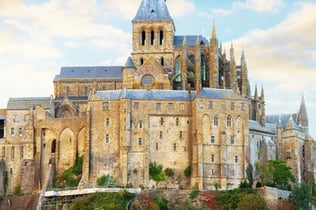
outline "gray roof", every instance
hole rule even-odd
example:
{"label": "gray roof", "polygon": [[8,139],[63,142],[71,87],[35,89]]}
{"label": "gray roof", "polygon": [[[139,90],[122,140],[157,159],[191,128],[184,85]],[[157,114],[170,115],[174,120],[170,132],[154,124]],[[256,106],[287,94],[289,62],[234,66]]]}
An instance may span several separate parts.
{"label": "gray roof", "polygon": [[202,45],[208,45],[209,42],[208,41],[206,38],[200,35],[189,35],[187,36],[174,36],[174,38],[173,45],[179,47],[180,47],[184,44],[183,43],[184,38],[186,38],[187,46],[196,46],[197,37],[199,38],[201,46]]}
{"label": "gray roof", "polygon": [[256,131],[265,133],[274,134],[275,134],[275,125],[270,124],[266,124],[265,127],[261,126],[259,122],[258,121],[250,120],[249,121],[249,130],[252,131]]}
{"label": "gray roof", "polygon": [[124,66],[126,68],[135,68],[135,66],[131,57],[129,56]]}
{"label": "gray roof", "polygon": [[168,8],[166,4],[165,0],[142,0],[141,4],[134,19],[135,20],[139,20],[143,21],[150,20],[172,20],[172,19],[169,13]]}
{"label": "gray roof", "polygon": [[28,98],[10,98],[7,105],[7,109],[10,110],[27,110],[34,106],[40,106],[45,109],[49,109],[51,108],[50,99],[51,101],[50,97],[33,97],[35,98],[30,97]]}
{"label": "gray roof", "polygon": [[232,99],[232,96],[234,96],[233,99],[246,100],[248,100],[247,99],[238,94],[234,93],[231,89],[222,89],[206,88],[202,88],[199,95],[196,97],[200,98],[204,98],[221,99]]}
{"label": "gray roof", "polygon": [[[71,101],[84,101],[88,100],[88,97],[90,96],[67,96],[67,98]],[[66,98],[65,97],[59,96],[57,97],[55,97],[55,101],[62,101]]]}
{"label": "gray roof", "polygon": [[60,79],[67,79],[94,78],[106,78],[121,79],[122,77],[122,66],[80,66],[76,67],[62,67],[60,73],[60,74],[55,76],[54,81],[56,81]]}
{"label": "gray roof", "polygon": [[124,89],[124,90],[102,91],[98,91],[97,94],[102,100],[118,100],[121,98],[125,98],[137,100],[192,100],[196,94],[192,91],[190,96],[188,92],[189,91],[181,90],[140,90]]}
{"label": "gray roof", "polygon": [[296,114],[281,114],[279,115],[266,115],[265,118],[265,122],[271,124],[280,124],[281,126],[285,126],[287,123],[291,115],[295,120],[296,118]]}

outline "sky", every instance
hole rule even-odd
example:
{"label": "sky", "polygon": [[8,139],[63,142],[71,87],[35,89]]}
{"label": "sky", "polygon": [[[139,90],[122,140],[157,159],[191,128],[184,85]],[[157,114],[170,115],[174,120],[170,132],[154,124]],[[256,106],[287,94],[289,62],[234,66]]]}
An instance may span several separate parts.
{"label": "sky", "polygon": [[[142,0],[4,0],[0,0],[0,108],[5,108],[10,97],[47,97],[53,94],[53,77],[58,74],[62,66],[94,66],[123,65],[132,51],[131,42],[132,21]],[[215,23],[217,37],[228,54],[231,42],[235,50],[235,57],[239,58],[244,48],[253,95],[255,85],[258,89],[265,88],[266,114],[285,114],[297,112],[303,95],[305,100],[309,118],[310,133],[316,140],[316,0],[227,0],[223,1],[215,0],[166,0],[169,11],[175,23],[176,29],[176,35],[203,35],[209,40],[213,23]]]}

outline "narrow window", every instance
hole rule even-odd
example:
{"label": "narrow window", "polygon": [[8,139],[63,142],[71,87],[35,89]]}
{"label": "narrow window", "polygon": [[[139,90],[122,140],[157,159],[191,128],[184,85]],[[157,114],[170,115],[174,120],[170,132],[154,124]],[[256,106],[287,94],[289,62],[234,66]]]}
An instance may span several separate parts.
{"label": "narrow window", "polygon": [[15,149],[13,145],[11,148],[11,160],[14,160],[15,156]]}
{"label": "narrow window", "polygon": [[164,35],[163,30],[160,30],[159,44],[162,45],[163,45],[164,39]]}
{"label": "narrow window", "polygon": [[231,140],[231,144],[232,144],[236,143],[234,142],[234,138],[231,138],[230,142]]}
{"label": "narrow window", "polygon": [[51,149],[51,153],[55,153],[56,151],[56,140],[55,138],[52,142]]}
{"label": "narrow window", "polygon": [[143,127],[142,121],[140,121],[139,124],[139,129],[142,129]]}
{"label": "narrow window", "polygon": [[141,146],[142,144],[142,138],[139,138],[138,141],[138,145]]}
{"label": "narrow window", "polygon": [[84,95],[87,96],[88,94],[88,87],[86,85],[84,88]]}
{"label": "narrow window", "polygon": [[5,146],[3,146],[2,149],[2,157],[3,157],[7,156],[5,154]]}
{"label": "narrow window", "polygon": [[233,102],[231,102],[231,110],[234,110],[235,108],[235,103]]}
{"label": "narrow window", "polygon": [[156,150],[160,149],[159,148],[159,146],[157,142],[156,144]]}
{"label": "narrow window", "polygon": [[214,154],[212,154],[211,157],[211,162],[214,162],[215,158]]}
{"label": "narrow window", "polygon": [[140,65],[143,65],[144,61],[144,59],[142,57],[140,60]]}
{"label": "narrow window", "polygon": [[183,133],[184,132],[180,131],[180,137],[179,135],[180,139],[182,139],[183,135]]}
{"label": "narrow window", "polygon": [[109,127],[110,125],[110,119],[108,118],[106,118],[106,127]]}
{"label": "narrow window", "polygon": [[14,128],[11,128],[10,131],[11,136],[14,136],[15,134]]}
{"label": "narrow window", "polygon": [[228,116],[227,119],[226,124],[227,122],[227,127],[231,127],[232,120],[231,116]]}
{"label": "narrow window", "polygon": [[109,134],[106,134],[105,139],[105,143],[108,144],[110,140],[109,137],[110,139]]}
{"label": "narrow window", "polygon": [[164,66],[164,58],[162,56],[160,61],[162,66]]}
{"label": "narrow window", "polygon": [[173,146],[174,146],[174,150],[176,153],[177,147],[177,146],[175,142]]}
{"label": "narrow window", "polygon": [[173,103],[169,103],[168,105],[168,109],[169,111],[173,111],[174,107]]}
{"label": "narrow window", "polygon": [[103,110],[106,110],[104,111],[109,110],[109,102],[104,102],[103,105]]}
{"label": "narrow window", "polygon": [[215,136],[211,136],[211,143],[215,143]]}
{"label": "narrow window", "polygon": [[209,101],[209,106],[208,107],[209,109],[213,109],[213,101]]}
{"label": "narrow window", "polygon": [[24,116],[24,122],[29,122],[29,118],[30,116],[31,115],[27,114],[25,115]]}
{"label": "narrow window", "polygon": [[24,157],[24,147],[22,145],[20,148],[20,158],[23,159]]}
{"label": "narrow window", "polygon": [[235,156],[235,163],[238,163],[238,156]]}
{"label": "narrow window", "polygon": [[154,31],[151,31],[151,45],[154,45],[155,39]]}
{"label": "narrow window", "polygon": [[214,126],[218,126],[218,115],[216,115],[218,114],[214,115],[214,123],[213,121]]}
{"label": "narrow window", "polygon": [[203,109],[203,101],[201,99],[199,102],[199,108],[202,109]]}
{"label": "narrow window", "polygon": [[138,102],[134,102],[134,109],[137,110],[138,110],[139,106],[139,103]]}
{"label": "narrow window", "polygon": [[21,128],[19,128],[19,136],[22,136],[23,134],[23,129]]}
{"label": "narrow window", "polygon": [[185,111],[184,110],[184,103],[181,103],[179,106],[180,113],[181,112]]}
{"label": "narrow window", "polygon": [[146,33],[147,32],[143,31],[141,33],[141,44],[143,47],[146,43]]}
{"label": "narrow window", "polygon": [[245,111],[245,103],[241,103],[241,111]]}
{"label": "narrow window", "polygon": [[162,126],[164,122],[164,119],[162,117],[160,120],[160,125]]}
{"label": "narrow window", "polygon": [[224,110],[226,109],[226,105],[225,102],[222,102],[221,106],[223,111]]}
{"label": "narrow window", "polygon": [[66,88],[66,96],[69,96],[70,94],[70,87],[68,85]]}
{"label": "narrow window", "polygon": [[157,111],[161,111],[161,103],[157,103],[156,105],[156,109]]}
{"label": "narrow window", "polygon": [[162,130],[161,132],[160,130],[160,138],[162,141],[163,134]]}
{"label": "narrow window", "polygon": [[17,123],[18,121],[19,123],[19,119],[18,115],[14,115],[13,120],[13,122]]}
{"label": "narrow window", "polygon": [[179,118],[176,118],[176,126],[180,125],[179,124]]}

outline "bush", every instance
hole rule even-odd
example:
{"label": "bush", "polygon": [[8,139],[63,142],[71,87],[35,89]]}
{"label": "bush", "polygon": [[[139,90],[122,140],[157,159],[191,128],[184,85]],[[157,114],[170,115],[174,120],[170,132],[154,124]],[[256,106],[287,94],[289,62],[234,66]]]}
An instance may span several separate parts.
{"label": "bush", "polygon": [[160,210],[166,210],[170,209],[168,207],[168,200],[163,197],[162,198],[157,195],[154,195],[153,199],[156,204],[158,205]]}
{"label": "bush", "polygon": [[21,195],[22,194],[21,189],[21,185],[17,185],[16,187],[15,185],[14,191],[14,195]]}
{"label": "bush", "polygon": [[188,179],[191,175],[191,166],[188,166],[184,171],[184,174]]}
{"label": "bush", "polygon": [[101,177],[97,179],[97,184],[98,186],[107,187],[114,187],[115,185],[115,181],[113,177],[109,175],[105,175],[101,176]]}
{"label": "bush", "polygon": [[175,176],[174,175],[174,171],[170,168],[166,168],[164,171],[165,175],[169,177]]}
{"label": "bush", "polygon": [[193,190],[190,194],[189,196],[191,200],[192,200],[198,197],[200,191],[198,190]]}
{"label": "bush", "polygon": [[156,181],[161,181],[165,180],[165,176],[162,170],[162,165],[158,165],[154,162],[155,163],[150,163],[149,166],[149,172],[150,178]]}
{"label": "bush", "polygon": [[261,196],[252,194],[248,194],[244,196],[243,196],[240,200],[238,204],[238,209],[247,210],[264,210],[266,207],[265,201]]}

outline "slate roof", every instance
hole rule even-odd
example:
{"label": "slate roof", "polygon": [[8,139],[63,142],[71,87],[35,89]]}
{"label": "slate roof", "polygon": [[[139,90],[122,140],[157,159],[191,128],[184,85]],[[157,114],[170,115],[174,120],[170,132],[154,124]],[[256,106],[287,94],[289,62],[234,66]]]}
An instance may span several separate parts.
{"label": "slate roof", "polygon": [[183,44],[184,37],[186,38],[187,46],[196,46],[197,37],[199,37],[200,43],[202,45],[207,45],[209,44],[208,40],[204,37],[200,35],[199,36],[195,35],[190,35],[186,36],[174,36],[174,38],[173,45],[177,47],[181,47]]}
{"label": "slate roof", "polygon": [[97,94],[102,100],[118,100],[121,98],[125,98],[139,100],[192,100],[196,94],[192,91],[190,96],[187,91],[183,90],[130,90],[124,89],[124,90],[102,91],[98,91]]}
{"label": "slate roof", "polygon": [[172,19],[168,10],[165,0],[142,0],[141,4],[134,19],[132,20],[139,20],[143,21],[150,20],[172,20]]}
{"label": "slate roof", "polygon": [[124,66],[124,67],[129,68],[135,68],[135,66],[131,57],[128,57],[128,58]]}
{"label": "slate roof", "polygon": [[270,124],[266,124],[266,126],[265,127],[261,126],[259,122],[258,121],[250,120],[249,121],[249,130],[252,131],[257,131],[271,134],[275,134],[276,128],[275,130],[275,125]]}
{"label": "slate roof", "polygon": [[[88,100],[88,97],[90,96],[68,96],[67,98],[71,101],[84,101]],[[60,97],[55,97],[55,100],[58,101],[62,101],[66,98],[65,97],[59,96]]]}
{"label": "slate roof", "polygon": [[238,94],[234,93],[231,89],[222,89],[206,88],[202,88],[199,95],[196,97],[201,98],[205,98],[222,99],[232,99],[232,96],[234,96],[233,99],[246,100],[248,100],[247,99],[243,97]]}
{"label": "slate roof", "polygon": [[96,78],[105,78],[118,79],[122,79],[122,66],[80,66],[76,67],[62,67],[60,73],[60,74],[55,76],[54,81],[56,81],[60,79],[70,79],[91,78],[95,79]]}
{"label": "slate roof", "polygon": [[27,98],[10,98],[7,105],[7,109],[10,110],[27,110],[33,106],[40,106],[45,109],[50,109],[51,107],[50,101],[50,97],[29,97]]}
{"label": "slate roof", "polygon": [[265,118],[265,122],[271,124],[280,124],[281,126],[285,126],[287,123],[291,115],[292,115],[293,118],[296,119],[296,115],[298,114],[282,114],[280,115],[266,115]]}

